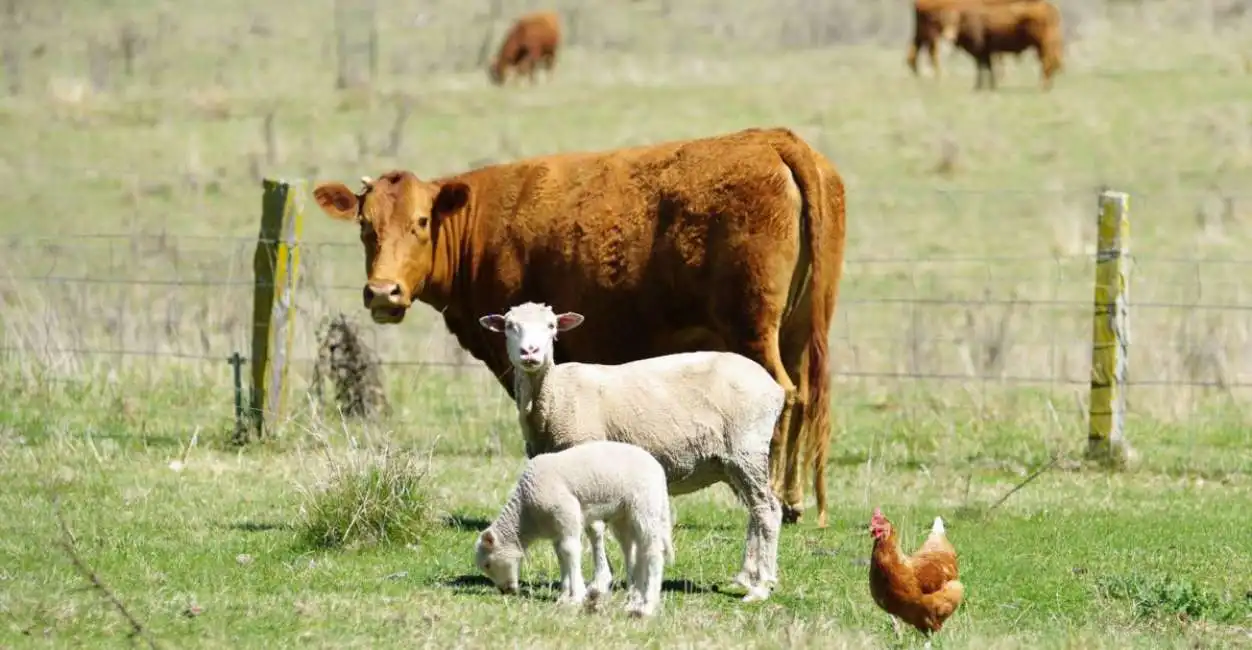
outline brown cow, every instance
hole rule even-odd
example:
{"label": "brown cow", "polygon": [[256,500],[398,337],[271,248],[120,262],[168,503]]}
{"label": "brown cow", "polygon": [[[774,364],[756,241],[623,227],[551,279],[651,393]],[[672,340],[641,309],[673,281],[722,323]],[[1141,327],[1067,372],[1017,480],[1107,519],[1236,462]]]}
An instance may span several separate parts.
{"label": "brown cow", "polygon": [[939,45],[944,42],[951,44],[955,42],[962,10],[979,5],[1000,5],[1017,2],[1034,2],[1040,0],[915,0],[914,6],[915,15],[913,36],[907,56],[907,63],[914,76],[919,76],[918,59],[921,50],[926,49],[936,78],[941,77],[941,67],[939,61]]}
{"label": "brown cow", "polygon": [[560,18],[556,13],[547,11],[526,14],[520,17],[508,31],[495,59],[491,62],[488,68],[489,77],[494,84],[501,85],[506,81],[507,73],[511,67],[520,75],[526,75],[531,83],[535,83],[535,67],[540,64],[551,76],[561,38]]}
{"label": "brown cow", "polygon": [[787,391],[788,399],[771,446],[771,479],[789,523],[797,521],[803,508],[803,465],[812,466],[820,527],[826,525],[825,460],[829,439],[828,335],[836,304],[845,240],[845,193],[841,176],[827,159],[788,129],[748,129],[718,136],[607,151],[542,156],[425,181],[407,171],[390,171],[357,193],[340,183],[322,183],[313,192],[318,205],[333,218],[359,222],[368,272],[363,301],[377,323],[399,323],[415,299],[436,308],[462,347],[489,367],[512,397],[511,365],[503,345],[477,324],[477,318],[530,300],[585,314],[584,326],[559,338],[555,360],[615,364],[679,351],[731,350],[759,362]]}
{"label": "brown cow", "polygon": [[955,42],[956,46],[972,55],[977,63],[976,90],[982,88],[985,75],[991,90],[996,88],[996,74],[993,64],[993,56],[998,53],[1017,54],[1034,47],[1041,64],[1041,85],[1044,90],[1050,90],[1053,76],[1061,70],[1063,42],[1061,16],[1056,6],[1045,0],[1032,0],[998,5],[982,5],[961,11]]}

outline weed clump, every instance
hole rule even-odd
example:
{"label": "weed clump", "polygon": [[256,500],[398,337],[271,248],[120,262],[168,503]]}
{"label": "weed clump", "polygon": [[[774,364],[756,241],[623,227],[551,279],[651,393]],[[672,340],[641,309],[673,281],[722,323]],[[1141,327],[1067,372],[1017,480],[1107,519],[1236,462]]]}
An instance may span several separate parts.
{"label": "weed clump", "polygon": [[1231,623],[1242,620],[1252,614],[1252,597],[1239,598],[1219,595],[1187,579],[1164,575],[1136,575],[1127,576],[1112,576],[1101,578],[1096,585],[1098,593],[1105,598],[1130,601],[1136,617],[1142,619],[1170,617],[1183,621],[1207,620],[1220,623]]}
{"label": "weed clump", "polygon": [[376,353],[367,345],[357,326],[342,313],[336,313],[319,328],[317,335],[319,346],[316,363],[313,370],[312,392],[317,404],[323,404],[323,381],[327,378],[334,386],[335,398],[342,416],[369,419],[389,414],[390,410],[381,379],[381,363]]}
{"label": "weed clump", "polygon": [[420,464],[408,453],[391,451],[351,450],[344,459],[332,459],[330,474],[322,485],[305,491],[305,503],[301,506],[300,540],[306,547],[324,549],[336,548],[353,549],[411,543],[420,539],[438,520],[437,503],[427,477],[428,467]]}

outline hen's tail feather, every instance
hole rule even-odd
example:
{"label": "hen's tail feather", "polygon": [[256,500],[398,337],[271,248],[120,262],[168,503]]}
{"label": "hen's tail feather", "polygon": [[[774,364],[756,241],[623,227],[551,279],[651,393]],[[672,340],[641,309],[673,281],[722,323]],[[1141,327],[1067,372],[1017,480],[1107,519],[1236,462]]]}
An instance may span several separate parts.
{"label": "hen's tail feather", "polygon": [[946,530],[943,522],[942,517],[937,516],[934,520],[931,533],[934,534],[946,534]]}
{"label": "hen's tail feather", "polygon": [[963,584],[958,580],[952,580],[943,585],[942,589],[934,593],[924,595],[921,600],[922,604],[938,618],[941,622],[951,616],[963,601],[965,589]]}

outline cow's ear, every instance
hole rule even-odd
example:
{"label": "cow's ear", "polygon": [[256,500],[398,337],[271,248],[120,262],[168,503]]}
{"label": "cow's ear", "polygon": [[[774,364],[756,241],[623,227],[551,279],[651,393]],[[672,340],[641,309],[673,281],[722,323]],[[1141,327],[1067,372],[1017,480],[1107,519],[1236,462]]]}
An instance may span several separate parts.
{"label": "cow's ear", "polygon": [[332,218],[339,220],[356,220],[359,212],[359,199],[346,185],[336,182],[320,183],[313,191],[314,198],[323,211]]}
{"label": "cow's ear", "polygon": [[466,184],[453,181],[441,185],[432,207],[432,216],[435,220],[439,220],[461,209],[469,201],[470,188]]}
{"label": "cow's ear", "polygon": [[499,333],[504,331],[505,327],[505,317],[498,314],[491,314],[482,317],[478,320],[481,326],[488,330]]}

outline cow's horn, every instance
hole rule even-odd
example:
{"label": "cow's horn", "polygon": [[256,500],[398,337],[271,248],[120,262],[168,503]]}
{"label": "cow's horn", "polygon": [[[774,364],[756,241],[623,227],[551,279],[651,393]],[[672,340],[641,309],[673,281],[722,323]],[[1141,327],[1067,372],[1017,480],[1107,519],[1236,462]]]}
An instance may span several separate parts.
{"label": "cow's horn", "polygon": [[374,181],[368,176],[362,176],[361,179],[362,184],[368,189],[372,188],[373,183]]}

